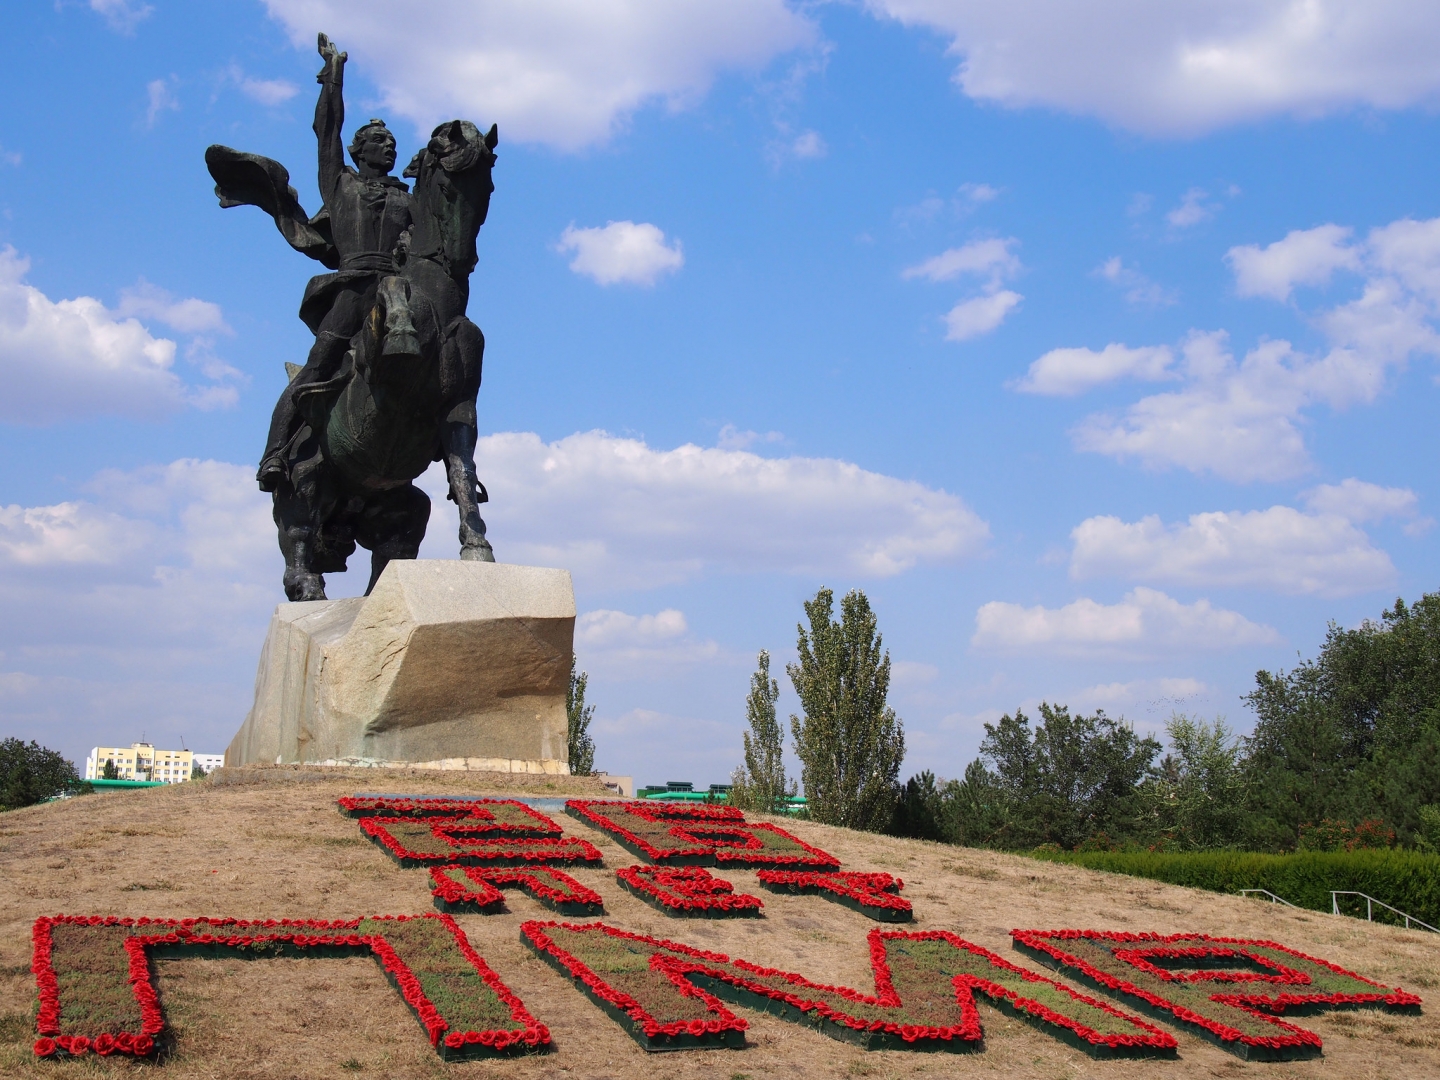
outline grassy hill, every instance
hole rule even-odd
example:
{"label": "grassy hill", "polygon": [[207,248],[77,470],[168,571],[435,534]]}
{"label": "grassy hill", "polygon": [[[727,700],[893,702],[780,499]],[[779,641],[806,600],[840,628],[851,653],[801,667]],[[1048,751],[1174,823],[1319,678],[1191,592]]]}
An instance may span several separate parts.
{"label": "grassy hill", "polygon": [[[161,1000],[176,1037],[175,1053],[151,1075],[163,1078],[462,1077],[808,1077],[903,1076],[1050,1078],[1391,1077],[1440,1077],[1440,939],[1430,935],[999,853],[869,835],[800,822],[786,827],[842,859],[846,869],[888,871],[902,877],[916,913],[915,929],[949,929],[1026,967],[1036,967],[1010,947],[1011,927],[1181,931],[1272,939],[1426,998],[1425,1014],[1414,1017],[1362,1010],[1295,1018],[1324,1039],[1324,1057],[1282,1064],[1248,1063],[1181,1031],[1177,1061],[1098,1061],[980,1002],[987,1043],[980,1054],[862,1051],[776,1017],[738,1009],[750,1023],[747,1049],[649,1054],[519,942],[520,921],[555,916],[522,893],[507,893],[508,914],[457,917],[473,945],[553,1034],[556,1052],[540,1057],[448,1064],[436,1057],[401,1000],[370,959],[166,960],[156,962]],[[35,987],[30,971],[30,924],[41,914],[337,918],[432,911],[426,871],[400,869],[335,810],[335,797],[356,792],[601,795],[599,782],[588,779],[274,768],[221,771],[213,780],[167,788],[86,797],[0,815],[0,1076],[106,1075],[149,1067],[118,1057],[60,1064],[32,1058]],[[601,847],[607,868],[572,873],[604,896],[609,923],[869,992],[874,987],[864,938],[875,922],[819,897],[774,895],[759,888],[753,871],[720,871],[738,889],[764,898],[765,919],[730,921],[671,920],[615,885],[614,869],[636,861],[613,841],[568,817],[554,815],[567,831]]]}

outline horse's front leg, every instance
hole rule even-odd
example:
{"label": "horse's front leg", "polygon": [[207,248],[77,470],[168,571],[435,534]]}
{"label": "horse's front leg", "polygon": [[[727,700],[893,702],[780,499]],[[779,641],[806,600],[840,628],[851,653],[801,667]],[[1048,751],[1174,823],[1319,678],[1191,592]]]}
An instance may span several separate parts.
{"label": "horse's front leg", "polygon": [[479,505],[488,500],[488,495],[477,479],[474,452],[478,436],[474,405],[468,401],[453,408],[442,428],[442,447],[449,483],[449,498],[457,504],[459,523],[460,556],[462,560],[495,562],[493,550],[486,537],[486,526],[479,513]]}

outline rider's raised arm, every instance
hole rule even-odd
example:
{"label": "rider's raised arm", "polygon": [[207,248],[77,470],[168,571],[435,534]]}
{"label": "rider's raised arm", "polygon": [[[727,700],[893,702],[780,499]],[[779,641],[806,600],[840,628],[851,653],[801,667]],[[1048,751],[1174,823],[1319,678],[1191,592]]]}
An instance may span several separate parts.
{"label": "rider's raised arm", "polygon": [[314,128],[318,143],[319,185],[322,198],[328,203],[335,186],[344,170],[344,150],[342,131],[344,119],[343,91],[343,74],[347,53],[340,52],[323,32],[318,39],[318,51],[325,61],[325,65],[317,76],[321,89],[315,115]]}

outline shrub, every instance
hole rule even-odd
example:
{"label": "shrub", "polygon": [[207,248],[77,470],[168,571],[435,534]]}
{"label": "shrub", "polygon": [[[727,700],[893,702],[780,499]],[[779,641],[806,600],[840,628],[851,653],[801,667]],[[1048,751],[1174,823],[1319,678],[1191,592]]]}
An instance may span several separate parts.
{"label": "shrub", "polygon": [[36,804],[58,795],[89,793],[91,786],[79,778],[74,766],[57,752],[41,746],[33,740],[27,744],[14,737],[0,741],[0,810],[8,810]]}
{"label": "shrub", "polygon": [[[1031,857],[1219,892],[1234,893],[1247,888],[1265,889],[1298,906],[1320,911],[1331,911],[1331,889],[1362,892],[1429,923],[1440,925],[1440,855],[1395,849],[1360,849],[1348,851],[1306,851],[1285,855],[1229,851],[1196,852],[1106,851],[1070,852],[1036,849]],[[1341,898],[1341,911],[1355,911],[1354,898]]]}

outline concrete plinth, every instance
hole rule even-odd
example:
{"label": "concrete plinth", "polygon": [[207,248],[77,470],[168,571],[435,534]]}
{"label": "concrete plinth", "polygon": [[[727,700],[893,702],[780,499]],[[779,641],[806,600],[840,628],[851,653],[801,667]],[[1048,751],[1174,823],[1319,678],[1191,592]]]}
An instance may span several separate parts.
{"label": "concrete plinth", "polygon": [[576,609],[569,571],[478,562],[409,560],[390,562],[368,598],[279,604],[273,616],[259,664],[253,707],[225,753],[226,767],[256,763],[423,764],[430,767],[566,774],[566,703]]}

